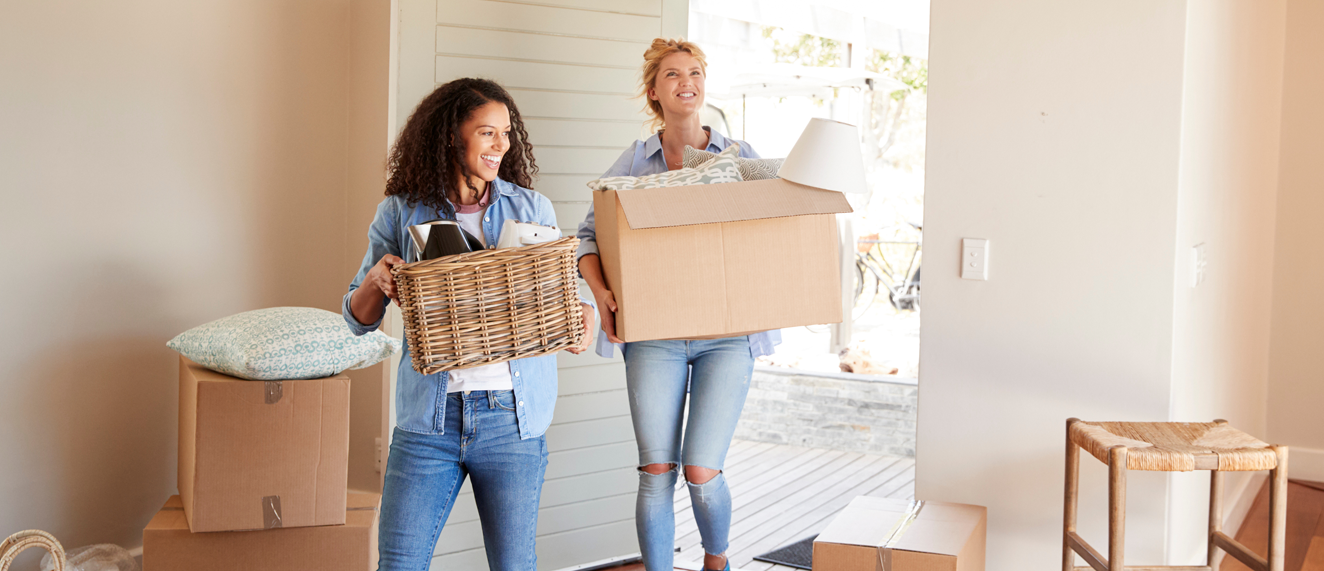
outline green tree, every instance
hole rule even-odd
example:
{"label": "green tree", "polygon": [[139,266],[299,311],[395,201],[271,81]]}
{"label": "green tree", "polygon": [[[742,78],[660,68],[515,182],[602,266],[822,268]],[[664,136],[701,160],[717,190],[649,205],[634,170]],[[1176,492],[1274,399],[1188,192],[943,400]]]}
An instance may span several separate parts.
{"label": "green tree", "polygon": [[781,28],[764,26],[762,30],[762,36],[773,41],[772,49],[776,63],[790,63],[813,67],[836,67],[845,65],[844,43],[837,40],[806,34],[791,34]]}
{"label": "green tree", "polygon": [[908,116],[908,105],[912,97],[924,98],[927,94],[927,60],[873,49],[865,59],[865,69],[896,80],[907,87],[886,93],[874,90],[865,95],[869,106],[867,130],[874,136],[868,138],[876,143],[876,148],[870,144],[869,151],[875,155],[874,159],[888,162],[885,156],[895,143],[903,122]]}

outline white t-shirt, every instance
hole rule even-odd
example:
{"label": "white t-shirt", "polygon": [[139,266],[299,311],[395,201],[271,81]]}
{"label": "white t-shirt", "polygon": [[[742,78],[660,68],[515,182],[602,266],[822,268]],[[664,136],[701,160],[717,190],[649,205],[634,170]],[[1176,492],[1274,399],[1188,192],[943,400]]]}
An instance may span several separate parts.
{"label": "white t-shirt", "polygon": [[[450,371],[447,393],[481,390],[486,391],[513,390],[512,379],[508,361],[479,367]],[[457,213],[457,220],[462,228],[474,236],[486,246],[486,239],[482,226],[486,208],[472,213]]]}

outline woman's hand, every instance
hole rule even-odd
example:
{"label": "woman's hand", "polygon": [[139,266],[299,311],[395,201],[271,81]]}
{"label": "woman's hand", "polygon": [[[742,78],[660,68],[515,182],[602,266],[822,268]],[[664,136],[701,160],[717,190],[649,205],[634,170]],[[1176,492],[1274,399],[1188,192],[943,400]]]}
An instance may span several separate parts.
{"label": "woman's hand", "polygon": [[402,259],[393,255],[386,254],[366,273],[360,287],[355,290],[350,299],[350,309],[355,320],[362,324],[372,324],[381,319],[384,311],[384,298],[388,298],[398,303],[395,282],[391,272],[393,266],[404,263]]}
{"label": "woman's hand", "polygon": [[600,256],[595,253],[582,256],[579,261],[579,268],[581,274],[593,293],[600,314],[603,331],[607,334],[607,338],[614,343],[624,343],[615,335],[615,322],[614,317],[617,310],[617,305],[612,292],[607,286],[603,273]]}
{"label": "woman's hand", "polygon": [[601,315],[602,330],[606,333],[608,340],[614,343],[624,343],[621,339],[616,336],[615,329],[615,322],[614,318],[617,307],[613,292],[605,288],[593,291],[596,303],[599,308],[603,308]]}
{"label": "woman's hand", "polygon": [[570,353],[579,355],[590,347],[593,336],[593,328],[592,326],[595,321],[594,308],[589,304],[581,302],[582,312],[583,317],[582,321],[584,329],[584,334],[583,339],[579,345],[567,349]]}
{"label": "woman's hand", "polygon": [[364,278],[362,286],[372,287],[377,289],[384,295],[398,304],[395,281],[391,271],[394,266],[405,263],[403,259],[390,254],[385,254],[369,271]]}

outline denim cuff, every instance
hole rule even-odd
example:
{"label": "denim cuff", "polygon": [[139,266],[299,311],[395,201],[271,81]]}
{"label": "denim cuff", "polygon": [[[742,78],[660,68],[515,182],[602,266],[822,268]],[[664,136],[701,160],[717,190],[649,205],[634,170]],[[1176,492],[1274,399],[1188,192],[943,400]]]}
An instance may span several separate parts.
{"label": "denim cuff", "polygon": [[355,317],[352,311],[351,304],[351,299],[357,288],[349,291],[342,299],[342,314],[350,330],[354,335],[359,336],[378,330],[385,315],[385,311],[382,312],[382,316],[374,322],[370,324],[361,324]]}

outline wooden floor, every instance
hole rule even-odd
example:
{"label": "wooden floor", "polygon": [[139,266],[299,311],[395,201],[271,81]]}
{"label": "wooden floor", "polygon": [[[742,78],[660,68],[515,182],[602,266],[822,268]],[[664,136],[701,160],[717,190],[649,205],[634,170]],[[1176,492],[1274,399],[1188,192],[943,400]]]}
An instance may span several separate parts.
{"label": "wooden floor", "polygon": [[[854,497],[862,495],[908,499],[914,497],[914,460],[910,458],[853,453],[735,440],[724,469],[732,495],[733,508],[729,555],[733,570],[756,571],[790,571],[794,568],[753,561],[753,557],[817,533]],[[688,492],[681,482],[674,497],[677,519],[676,544],[682,551],[676,555],[677,566],[701,563],[702,550],[692,514]],[[616,567],[613,571],[642,571],[642,564]]]}
{"label": "wooden floor", "polygon": [[[1289,483],[1286,537],[1285,571],[1324,571],[1324,483],[1300,481],[1293,480]],[[1267,554],[1269,513],[1268,494],[1268,482],[1266,482],[1236,536],[1237,540],[1260,555]],[[1221,566],[1221,571],[1249,571],[1248,567],[1232,557],[1225,557]]]}

